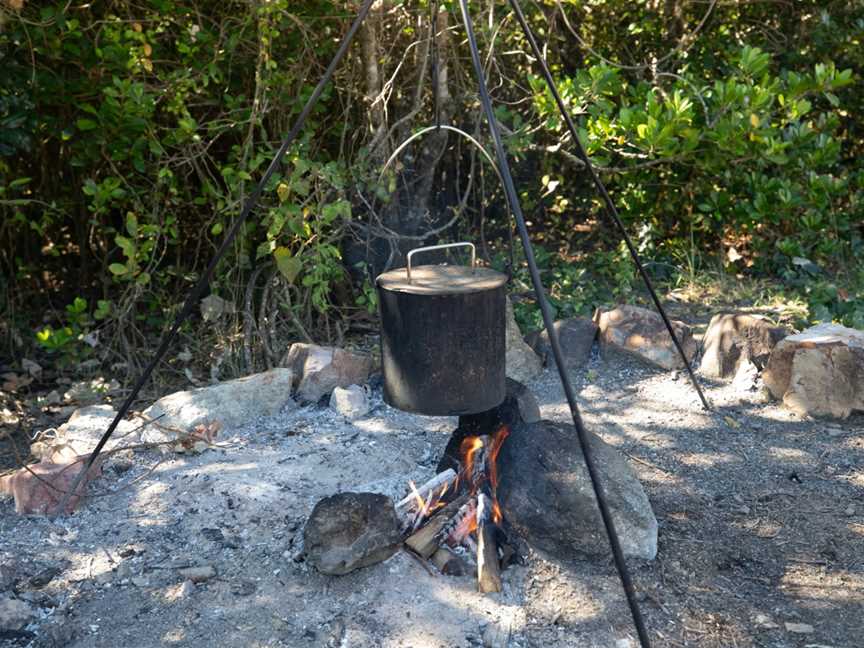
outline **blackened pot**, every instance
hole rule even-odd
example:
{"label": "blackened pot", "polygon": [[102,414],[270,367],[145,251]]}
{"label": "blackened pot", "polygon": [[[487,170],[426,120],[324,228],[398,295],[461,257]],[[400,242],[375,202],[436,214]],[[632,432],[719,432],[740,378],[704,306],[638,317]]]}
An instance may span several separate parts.
{"label": "blackened pot", "polygon": [[398,409],[427,415],[452,416],[482,412],[497,406],[503,401],[506,393],[505,338],[505,293],[506,275],[487,268],[473,267],[473,245],[471,266],[428,265],[411,267],[411,255],[417,252],[448,246],[433,246],[412,251],[408,256],[408,267],[386,272],[377,278],[381,323],[381,346],[385,402]]}

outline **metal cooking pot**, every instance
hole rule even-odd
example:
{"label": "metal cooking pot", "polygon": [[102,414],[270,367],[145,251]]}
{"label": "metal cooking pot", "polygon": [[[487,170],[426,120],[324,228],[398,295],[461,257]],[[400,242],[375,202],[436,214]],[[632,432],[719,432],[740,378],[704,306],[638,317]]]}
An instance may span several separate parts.
{"label": "metal cooking pot", "polygon": [[[383,273],[376,280],[379,298],[381,322],[381,344],[385,402],[399,409],[427,415],[450,416],[483,412],[499,405],[505,398],[505,274],[475,265],[477,251],[470,242],[416,248],[407,254],[407,267]],[[471,247],[471,266],[431,265],[412,266],[412,257],[418,253],[463,246]]]}

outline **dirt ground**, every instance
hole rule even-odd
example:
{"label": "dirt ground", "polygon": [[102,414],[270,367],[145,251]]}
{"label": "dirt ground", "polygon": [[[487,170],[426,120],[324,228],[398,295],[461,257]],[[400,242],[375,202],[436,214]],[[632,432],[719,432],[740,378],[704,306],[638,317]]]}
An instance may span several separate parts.
{"label": "dirt ground", "polygon": [[[476,594],[474,579],[439,576],[406,553],[343,577],[325,577],[297,559],[303,522],[317,499],[341,490],[374,490],[400,495],[407,480],[430,477],[456,420],[408,415],[382,404],[379,389],[373,395],[375,406],[367,417],[350,424],[324,407],[303,407],[223,434],[223,447],[195,456],[129,452],[112,456],[95,488],[102,494],[73,516],[56,520],[15,516],[11,500],[0,500],[0,560],[21,575],[19,596],[29,599],[40,616],[22,635],[1,645],[84,648],[149,646],[459,648],[488,645],[534,648],[636,648],[635,634],[611,560],[559,563],[535,554],[504,573],[504,592],[492,596]],[[588,428],[629,456],[659,520],[659,554],[654,562],[629,561],[654,646],[717,648],[861,648],[864,644],[864,416],[838,424],[802,419],[762,399],[760,393],[702,380],[718,412],[703,412],[686,377],[657,371],[628,357],[609,353],[573,375]],[[529,386],[537,395],[544,418],[567,421],[567,409],[554,370],[548,370]],[[212,565],[216,575],[197,585],[184,584],[180,568]],[[509,644],[495,642],[496,631],[510,634]]]}

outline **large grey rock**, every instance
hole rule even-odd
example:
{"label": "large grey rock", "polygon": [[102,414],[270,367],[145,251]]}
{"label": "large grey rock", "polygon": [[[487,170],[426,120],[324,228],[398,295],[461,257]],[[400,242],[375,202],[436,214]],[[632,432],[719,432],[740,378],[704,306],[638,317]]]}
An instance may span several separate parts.
{"label": "large grey rock", "polygon": [[[576,432],[572,425],[545,421],[512,426],[499,455],[499,478],[498,497],[505,518],[518,534],[532,545],[559,559],[570,559],[586,555],[608,555],[608,543]],[[626,555],[650,560],[656,557],[658,525],[647,496],[624,456],[596,436],[588,433],[594,459],[623,550]]]}
{"label": "large grey rock", "polygon": [[[143,412],[146,416],[154,419],[160,417],[158,423],[162,426],[179,429],[188,432],[198,425],[217,423],[224,428],[239,427],[259,416],[276,414],[285,407],[295,405],[290,395],[295,374],[289,369],[277,368],[268,371],[194,390],[177,392],[161,398]],[[149,432],[148,440],[161,440],[158,433]]]}
{"label": "large grey rock", "polygon": [[330,397],[330,407],[343,416],[352,420],[366,415],[370,409],[369,399],[365,389],[357,385],[351,385],[346,388],[339,387],[335,387]]}
{"label": "large grey rock", "polygon": [[22,629],[36,617],[34,610],[27,603],[7,596],[4,596],[0,598],[0,630],[7,631],[17,631]]}
{"label": "large grey rock", "polygon": [[758,369],[764,368],[773,349],[779,341],[788,335],[786,329],[774,326],[768,319],[755,315],[736,313],[720,313],[712,318],[703,340],[703,352],[700,369],[704,375],[716,378],[733,378],[743,366],[754,365]]}
{"label": "large grey rock", "polygon": [[[577,317],[556,321],[553,326],[558,335],[561,348],[565,363],[568,369],[578,369],[584,367],[590,359],[592,348],[597,335],[598,327],[591,319]],[[543,330],[533,333],[526,337],[526,341],[541,358],[546,365],[554,365],[554,361],[547,331]]]}
{"label": "large grey rock", "polygon": [[335,387],[347,387],[351,385],[361,385],[366,383],[373,366],[372,358],[368,355],[347,351],[341,348],[327,347],[303,343],[295,343],[290,348],[284,359],[280,364],[293,370],[297,397],[304,402],[316,402],[326,395],[330,394]]}
{"label": "large grey rock", "polygon": [[520,382],[528,382],[539,374],[542,370],[542,360],[524,340],[515,317],[512,304],[507,297],[506,306],[506,376]]}
{"label": "large grey rock", "polygon": [[834,324],[821,324],[794,335],[788,336],[777,344],[771,354],[763,376],[764,384],[775,398],[781,399],[788,408],[801,415],[845,419],[854,411],[864,411],[864,332]]}
{"label": "large grey rock", "polygon": [[344,492],[322,499],[315,506],[304,528],[304,552],[309,563],[324,574],[341,575],[382,561],[393,555],[401,544],[398,521],[393,502],[390,498],[380,494]]}
{"label": "large grey rock", "polygon": [[[602,342],[632,353],[656,365],[668,370],[684,368],[683,364],[672,339],[660,315],[650,310],[630,305],[621,305],[610,311],[598,309],[593,319],[599,328],[599,337]],[[689,362],[695,356],[697,346],[689,326],[679,321],[672,321],[672,326]]]}

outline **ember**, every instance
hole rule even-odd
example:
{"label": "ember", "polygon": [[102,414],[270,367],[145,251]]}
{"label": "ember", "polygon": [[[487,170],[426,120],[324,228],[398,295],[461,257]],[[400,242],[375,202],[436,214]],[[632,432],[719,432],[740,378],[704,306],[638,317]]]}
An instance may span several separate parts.
{"label": "ember", "polygon": [[479,590],[483,592],[501,591],[500,557],[504,552],[498,543],[503,517],[497,500],[498,474],[496,463],[502,445],[510,432],[506,424],[491,435],[477,435],[464,438],[460,447],[458,472],[452,469],[445,470],[418,488],[413,482],[409,482],[410,493],[395,506],[401,518],[403,533],[407,533],[406,545],[421,557],[432,560],[442,573],[460,574],[465,572],[463,559],[476,564]]}

